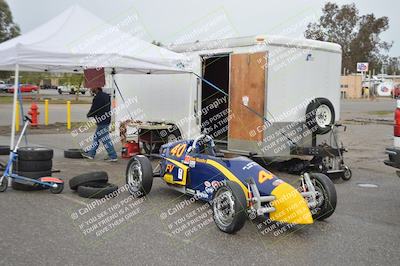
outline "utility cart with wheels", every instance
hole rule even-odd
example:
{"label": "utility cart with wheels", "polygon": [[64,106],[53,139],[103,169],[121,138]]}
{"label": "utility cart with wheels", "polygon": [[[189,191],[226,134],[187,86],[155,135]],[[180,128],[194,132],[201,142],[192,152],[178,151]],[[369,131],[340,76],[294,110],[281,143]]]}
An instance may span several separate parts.
{"label": "utility cart with wheels", "polygon": [[17,160],[18,156],[18,150],[21,140],[25,133],[28,126],[31,121],[29,117],[25,116],[25,123],[23,129],[13,150],[11,150],[9,155],[9,159],[2,175],[0,179],[0,192],[6,191],[8,187],[8,182],[10,178],[15,182],[20,184],[27,185],[34,187],[48,188],[52,194],[58,194],[62,192],[64,187],[64,182],[62,179],[54,177],[40,177],[39,179],[35,179],[26,177],[13,173],[12,169],[13,163]]}

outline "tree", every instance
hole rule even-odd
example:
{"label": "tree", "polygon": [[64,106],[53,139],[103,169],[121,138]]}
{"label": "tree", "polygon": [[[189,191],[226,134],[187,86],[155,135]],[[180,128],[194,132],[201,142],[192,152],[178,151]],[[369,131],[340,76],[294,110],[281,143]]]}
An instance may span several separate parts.
{"label": "tree", "polygon": [[8,4],[4,1],[6,0],[0,0],[0,43],[8,40],[20,35],[20,30],[19,26],[15,23],[13,22],[13,18],[10,10]]}
{"label": "tree", "polygon": [[353,72],[356,72],[356,66],[357,62],[370,62],[370,68],[380,70],[382,66],[388,62],[388,56],[383,53],[389,51],[393,43],[389,43],[381,40],[379,36],[383,32],[389,28],[389,21],[388,17],[375,18],[375,14],[359,15],[359,11],[354,4],[348,4],[340,7],[334,3],[329,2],[322,8],[323,13],[318,22],[309,24],[305,32],[305,37],[311,39],[339,43],[342,47],[343,55],[342,59],[343,67]]}
{"label": "tree", "polygon": [[[20,36],[20,30],[19,26],[15,23],[13,21],[12,15],[8,5],[4,0],[0,0],[0,43],[8,40],[18,36],[19,34]],[[0,71],[0,79],[9,78],[11,74],[12,76],[12,72],[6,71]]]}

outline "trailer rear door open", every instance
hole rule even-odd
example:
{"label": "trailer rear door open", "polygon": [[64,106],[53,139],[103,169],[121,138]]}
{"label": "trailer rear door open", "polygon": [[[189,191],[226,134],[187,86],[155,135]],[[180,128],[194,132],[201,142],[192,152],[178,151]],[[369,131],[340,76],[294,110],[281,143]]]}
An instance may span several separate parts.
{"label": "trailer rear door open", "polygon": [[[231,54],[230,91],[230,111],[231,118],[229,122],[228,145],[229,149],[241,149],[244,142],[257,142],[263,140],[263,131],[261,130],[264,124],[264,111],[266,99],[266,73],[265,68],[267,65],[267,53],[261,52],[262,53]],[[245,105],[255,111],[258,115],[248,109]]]}

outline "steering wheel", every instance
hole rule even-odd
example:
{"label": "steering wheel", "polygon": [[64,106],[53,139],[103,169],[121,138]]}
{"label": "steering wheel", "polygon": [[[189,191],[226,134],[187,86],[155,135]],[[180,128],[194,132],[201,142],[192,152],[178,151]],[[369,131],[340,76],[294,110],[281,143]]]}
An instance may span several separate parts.
{"label": "steering wheel", "polygon": [[215,145],[215,144],[211,136],[204,134],[202,134],[195,138],[192,145],[190,149],[190,152],[200,153],[200,148],[202,143],[206,148],[205,151],[207,151],[210,155],[215,156],[216,154],[214,149]]}

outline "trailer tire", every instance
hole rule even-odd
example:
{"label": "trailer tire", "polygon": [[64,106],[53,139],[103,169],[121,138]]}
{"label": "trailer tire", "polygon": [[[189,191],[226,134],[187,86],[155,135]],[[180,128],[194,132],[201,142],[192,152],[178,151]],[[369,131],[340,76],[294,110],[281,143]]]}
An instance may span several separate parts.
{"label": "trailer tire", "polygon": [[23,147],[18,149],[17,154],[18,152],[18,157],[20,160],[27,161],[47,161],[52,159],[54,154],[53,150],[48,148],[42,147]]}
{"label": "trailer tire", "polygon": [[9,155],[10,153],[10,147],[8,146],[0,146],[0,155]]}
{"label": "trailer tire", "polygon": [[96,183],[88,183],[84,185],[80,185],[77,189],[78,194],[80,197],[89,198],[94,198],[99,199],[104,197],[118,190],[118,186],[108,183],[100,183],[94,182]]}
{"label": "trailer tire", "polygon": [[[247,209],[247,202],[246,197],[240,185],[236,183],[231,181],[227,181],[226,185],[222,186],[215,192],[212,203],[213,215],[214,221],[218,228],[222,231],[229,234],[233,234],[241,229],[244,225],[247,218],[246,207]],[[234,209],[234,214],[227,214],[225,209],[221,211],[221,206],[226,204],[234,204],[228,209]],[[227,202],[222,202],[225,200]]]}
{"label": "trailer tire", "polygon": [[89,183],[96,183],[103,184],[108,182],[108,176],[107,172],[101,171],[97,172],[92,172],[79,175],[74,177],[69,181],[69,185],[72,191],[73,190],[77,190],[79,186],[82,186]]}
{"label": "trailer tire", "polygon": [[52,160],[42,161],[29,161],[17,160],[13,165],[13,169],[17,170],[15,171],[30,172],[36,172],[51,171],[52,169]]}
{"label": "trailer tire", "polygon": [[150,193],[152,187],[153,181],[153,173],[152,166],[150,160],[146,157],[142,155],[138,155],[133,157],[129,162],[126,169],[126,184],[128,184],[128,190],[131,195],[138,197],[142,197]]}
{"label": "trailer tire", "polygon": [[69,149],[64,151],[64,156],[65,158],[76,159],[80,159],[85,158],[82,155],[82,154],[84,151],[80,149]]}
{"label": "trailer tire", "polygon": [[309,129],[314,131],[312,132],[319,135],[323,135],[327,133],[331,130],[331,126],[335,123],[335,112],[334,108],[332,104],[328,99],[324,98],[317,98],[309,102],[311,103],[307,106],[306,113],[306,124]]}

